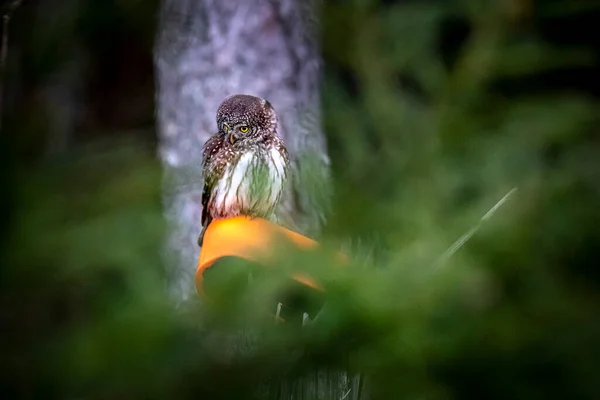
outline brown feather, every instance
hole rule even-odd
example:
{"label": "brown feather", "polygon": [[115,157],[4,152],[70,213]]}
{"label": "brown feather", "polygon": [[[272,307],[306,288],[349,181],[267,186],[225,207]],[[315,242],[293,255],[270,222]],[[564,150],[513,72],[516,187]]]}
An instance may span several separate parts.
{"label": "brown feather", "polygon": [[[218,133],[214,134],[203,146],[202,166],[204,179],[201,220],[202,230],[197,243],[201,246],[205,231],[213,219],[226,218],[242,215],[256,216],[268,218],[273,214],[284,188],[289,168],[289,157],[285,145],[277,132],[277,117],[270,103],[260,98],[246,95],[235,95],[225,99],[218,109],[217,116]],[[268,180],[264,187],[262,178],[261,171]]]}

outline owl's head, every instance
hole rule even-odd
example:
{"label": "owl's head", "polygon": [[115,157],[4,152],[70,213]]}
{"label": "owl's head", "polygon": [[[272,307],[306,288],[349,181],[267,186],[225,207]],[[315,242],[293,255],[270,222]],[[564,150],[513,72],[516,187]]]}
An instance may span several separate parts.
{"label": "owl's head", "polygon": [[259,139],[267,135],[272,135],[276,134],[277,122],[277,118],[274,110],[271,104],[262,98],[249,95],[239,94],[227,97],[219,106],[217,112],[217,123],[219,131],[225,134],[228,141],[232,144],[241,140],[254,140]]}

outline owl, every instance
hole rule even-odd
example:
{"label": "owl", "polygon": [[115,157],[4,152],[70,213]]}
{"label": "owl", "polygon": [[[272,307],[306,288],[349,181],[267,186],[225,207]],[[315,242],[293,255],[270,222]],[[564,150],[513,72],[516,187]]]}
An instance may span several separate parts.
{"label": "owl", "polygon": [[218,132],[208,139],[203,148],[202,166],[204,181],[201,221],[202,230],[197,243],[202,246],[204,232],[213,219],[221,219],[244,215],[252,217],[272,218],[286,183],[289,169],[289,156],[285,145],[278,133],[278,122],[276,114],[271,104],[262,98],[241,94],[237,94],[226,98],[218,107],[216,119]]}

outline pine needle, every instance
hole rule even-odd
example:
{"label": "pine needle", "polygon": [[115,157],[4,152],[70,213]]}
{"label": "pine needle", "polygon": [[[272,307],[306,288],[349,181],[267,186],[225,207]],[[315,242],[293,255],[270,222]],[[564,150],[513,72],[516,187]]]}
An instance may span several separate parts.
{"label": "pine needle", "polygon": [[442,255],[438,260],[436,266],[438,267],[445,263],[451,257],[480,229],[485,222],[491,218],[494,214],[508,199],[511,196],[517,191],[517,187],[514,187],[487,212],[481,218],[478,223],[454,242]]}

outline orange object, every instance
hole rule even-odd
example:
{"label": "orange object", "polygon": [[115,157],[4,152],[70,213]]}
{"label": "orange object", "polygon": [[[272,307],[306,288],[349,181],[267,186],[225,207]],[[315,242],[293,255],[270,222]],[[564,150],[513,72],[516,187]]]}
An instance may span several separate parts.
{"label": "orange object", "polygon": [[[304,236],[263,219],[246,217],[242,216],[227,219],[215,220],[206,229],[195,278],[196,287],[199,293],[203,294],[202,286],[203,282],[203,272],[217,260],[223,257],[230,256],[238,257],[263,264],[267,262],[272,254],[273,243],[279,239],[284,239],[300,248],[309,249],[319,246],[317,242]],[[311,277],[297,273],[292,276],[293,279],[314,289],[322,291],[323,287]]]}

